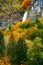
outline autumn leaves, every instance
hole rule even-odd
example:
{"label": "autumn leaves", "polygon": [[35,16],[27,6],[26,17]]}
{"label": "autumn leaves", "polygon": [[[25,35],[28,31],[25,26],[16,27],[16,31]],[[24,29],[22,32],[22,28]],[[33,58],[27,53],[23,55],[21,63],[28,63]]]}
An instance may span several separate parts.
{"label": "autumn leaves", "polygon": [[33,0],[24,0],[21,6],[22,7],[26,9],[27,7],[30,8],[31,6],[31,4]]}

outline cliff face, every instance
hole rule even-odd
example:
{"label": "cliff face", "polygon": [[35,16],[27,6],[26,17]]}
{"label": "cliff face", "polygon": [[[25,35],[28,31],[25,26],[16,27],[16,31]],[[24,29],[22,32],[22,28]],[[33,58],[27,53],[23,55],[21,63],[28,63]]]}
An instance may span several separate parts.
{"label": "cliff face", "polygon": [[37,1],[39,6],[42,7],[43,7],[43,0],[39,0],[34,0],[33,4],[33,6],[35,2],[36,4],[36,1]]}
{"label": "cliff face", "polygon": [[22,21],[23,16],[24,15],[19,12],[15,12],[17,13],[14,13],[8,16],[3,17],[0,21],[0,27],[7,28],[11,25],[15,23],[15,22]]}

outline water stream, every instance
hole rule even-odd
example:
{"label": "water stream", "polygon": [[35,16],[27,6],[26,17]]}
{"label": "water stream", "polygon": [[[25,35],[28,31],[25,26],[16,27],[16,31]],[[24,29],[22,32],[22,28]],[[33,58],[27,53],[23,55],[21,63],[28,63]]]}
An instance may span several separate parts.
{"label": "water stream", "polygon": [[28,12],[27,10],[24,14],[22,21],[23,22],[27,19],[28,13]]}

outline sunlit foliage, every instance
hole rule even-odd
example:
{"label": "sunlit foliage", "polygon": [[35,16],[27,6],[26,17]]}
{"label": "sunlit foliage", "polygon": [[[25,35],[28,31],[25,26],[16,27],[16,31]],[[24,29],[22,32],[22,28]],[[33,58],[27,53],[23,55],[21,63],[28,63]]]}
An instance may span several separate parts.
{"label": "sunlit foliage", "polygon": [[22,4],[23,9],[24,8],[28,8],[26,7],[31,8],[31,5],[33,0],[24,0]]}

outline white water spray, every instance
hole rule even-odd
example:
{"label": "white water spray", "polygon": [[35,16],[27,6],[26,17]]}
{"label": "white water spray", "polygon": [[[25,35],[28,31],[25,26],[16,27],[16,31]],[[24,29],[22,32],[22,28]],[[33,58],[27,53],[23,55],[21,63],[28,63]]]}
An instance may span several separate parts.
{"label": "white water spray", "polygon": [[28,13],[28,12],[27,10],[24,14],[22,21],[23,22],[27,19]]}

